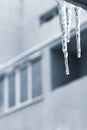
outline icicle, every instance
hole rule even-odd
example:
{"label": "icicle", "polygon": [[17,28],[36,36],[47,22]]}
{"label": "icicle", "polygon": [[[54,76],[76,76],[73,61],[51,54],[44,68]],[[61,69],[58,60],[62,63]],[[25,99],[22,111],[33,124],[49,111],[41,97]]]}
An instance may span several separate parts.
{"label": "icicle", "polygon": [[67,44],[69,41],[70,43],[70,31],[71,23],[72,13],[72,9],[73,7],[75,11],[76,25],[76,37],[77,51],[77,57],[80,58],[81,56],[81,51],[80,36],[80,8],[77,7],[73,5],[69,4],[66,2],[63,1],[65,0],[56,0],[58,4],[58,9],[60,22],[62,35],[61,37],[62,39],[62,50],[64,54],[65,69],[66,75],[70,74],[69,73],[68,57]]}
{"label": "icicle", "polygon": [[68,59],[67,45],[67,24],[66,11],[66,7],[63,1],[64,0],[57,0],[58,4],[59,15],[61,28],[62,34],[62,50],[64,54],[65,66],[65,70],[67,76],[69,73]]}
{"label": "icicle", "polygon": [[66,8],[66,12],[67,24],[67,41],[69,44],[70,40],[70,33],[71,21],[72,9],[69,3]]}
{"label": "icicle", "polygon": [[77,50],[77,57],[80,58],[81,56],[81,50],[80,37],[80,9],[77,7],[75,7],[75,11],[76,25],[76,36]]}
{"label": "icicle", "polygon": [[69,70],[68,57],[68,52],[65,52],[64,56],[65,62],[65,69],[66,67],[65,71],[66,75],[69,75]]}

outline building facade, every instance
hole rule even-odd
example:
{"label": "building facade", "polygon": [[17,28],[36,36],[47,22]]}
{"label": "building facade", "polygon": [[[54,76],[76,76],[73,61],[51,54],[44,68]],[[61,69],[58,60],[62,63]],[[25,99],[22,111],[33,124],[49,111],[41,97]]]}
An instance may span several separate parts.
{"label": "building facade", "polygon": [[[0,17],[4,22],[1,23],[2,33],[0,29],[1,39],[1,54],[0,58],[2,63],[8,62],[2,66],[0,70],[0,129],[3,130],[9,129],[16,130],[68,130],[86,130],[87,126],[86,120],[87,118],[86,92],[87,68],[86,70],[87,63],[86,59],[87,59],[86,51],[87,47],[86,43],[87,39],[87,25],[86,20],[87,12],[83,11],[81,15],[81,30],[82,58],[77,60],[76,53],[75,26],[74,12],[73,11],[72,25],[71,38],[71,42],[69,46],[69,57],[70,75],[68,76],[65,75],[65,71],[62,51],[61,46],[61,33],[58,15],[56,3],[52,0],[44,1],[40,0],[40,1],[19,0],[21,1],[13,0],[7,0],[7,5],[4,0],[1,2],[2,8]],[[6,51],[4,54],[2,50]],[[11,59],[12,61],[6,62]],[[4,45],[7,45],[6,49]],[[16,56],[16,58],[12,58]]]}

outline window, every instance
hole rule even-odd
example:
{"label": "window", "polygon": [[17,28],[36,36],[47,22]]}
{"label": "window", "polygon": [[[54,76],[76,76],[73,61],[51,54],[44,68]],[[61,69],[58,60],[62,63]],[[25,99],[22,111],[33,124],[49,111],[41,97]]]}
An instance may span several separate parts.
{"label": "window", "polygon": [[41,57],[37,58],[36,59],[32,61],[32,94],[33,98],[41,95],[42,93],[42,86],[41,73]]}
{"label": "window", "polygon": [[40,24],[43,24],[50,21],[51,20],[56,16],[58,15],[58,10],[57,6],[55,7],[49,11],[44,14],[40,16]]}
{"label": "window", "polygon": [[82,52],[82,56],[79,60],[77,57],[76,41],[76,38],[74,34],[75,34],[73,30],[73,36],[71,37],[71,41],[69,45],[68,44],[69,60],[70,75],[68,76],[65,75],[64,57],[63,55],[62,48],[61,49],[62,44],[61,43],[56,46],[51,48],[51,77],[52,85],[52,89],[54,89],[66,84],[67,83],[68,83],[87,74],[87,68],[86,70],[87,64],[87,53],[86,55],[87,51],[86,52],[87,48],[87,43],[86,45],[87,39],[87,30],[85,28],[84,26],[84,30],[81,31],[81,38]]}
{"label": "window", "polygon": [[15,106],[15,73],[14,72],[10,74],[9,77],[9,107],[11,107]]}
{"label": "window", "polygon": [[21,102],[23,102],[27,100],[28,98],[28,92],[27,87],[28,89],[27,82],[27,66],[26,66],[22,68],[21,71]]}
{"label": "window", "polygon": [[3,106],[4,100],[4,81],[3,83],[4,79],[3,77],[0,77],[0,114],[3,110]]}
{"label": "window", "polygon": [[62,49],[58,50],[56,49],[57,47],[55,49],[51,51],[51,66],[52,70],[51,68],[52,72],[51,71],[52,76],[51,74],[52,80],[51,79],[52,83],[52,89],[54,89],[67,83],[79,77],[79,73],[78,60],[80,59],[77,59],[76,55],[72,54],[69,54],[69,64],[70,74],[68,77],[65,73],[64,58],[63,56]]}

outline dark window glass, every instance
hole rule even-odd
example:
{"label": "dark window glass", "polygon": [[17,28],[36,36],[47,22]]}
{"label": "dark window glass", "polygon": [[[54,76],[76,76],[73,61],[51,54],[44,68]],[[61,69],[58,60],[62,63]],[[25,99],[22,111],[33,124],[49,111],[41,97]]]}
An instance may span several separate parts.
{"label": "dark window glass", "polygon": [[87,0],[65,0],[71,3],[81,7],[87,10]]}
{"label": "dark window glass", "polygon": [[69,52],[69,64],[70,74],[67,76],[65,73],[64,59],[62,51],[61,52],[62,48],[61,50],[52,50],[51,53],[51,72],[52,76],[51,74],[52,89],[54,89],[66,84],[67,83],[68,83],[73,80],[79,77],[79,72],[78,61],[79,59],[75,56],[77,55],[71,54]]}
{"label": "dark window glass", "polygon": [[0,112],[4,111],[3,110],[4,97],[4,84],[3,79],[5,78],[0,78]]}
{"label": "dark window glass", "polygon": [[50,21],[56,16],[58,15],[58,10],[57,6],[53,8],[44,14],[43,13],[40,17],[40,24],[42,24],[46,23]]}
{"label": "dark window glass", "polygon": [[15,73],[13,73],[9,75],[9,107],[11,107],[15,106]]}
{"label": "dark window glass", "polygon": [[41,76],[41,58],[37,58],[39,59],[35,59],[32,63],[32,96],[35,97],[40,96],[42,93],[42,89]]}
{"label": "dark window glass", "polygon": [[[82,54],[81,58],[77,58],[77,52],[76,41],[76,37],[73,29],[72,34],[72,35],[70,43],[70,46],[68,46],[68,50],[69,56],[68,61],[69,59],[69,65],[70,73],[67,77],[65,73],[64,58],[62,50],[61,46],[62,47],[61,43],[51,49],[51,77],[52,89],[55,89],[66,84],[71,82],[72,81],[77,79],[85,75],[87,75],[87,43],[86,45],[87,37],[87,31],[86,24],[85,24],[83,25],[82,25],[81,36],[81,44]],[[60,40],[59,41],[60,43]]]}
{"label": "dark window glass", "polygon": [[27,92],[28,92],[27,87],[27,67],[25,67],[21,69],[21,102],[23,102],[27,100],[28,99],[28,95]]}

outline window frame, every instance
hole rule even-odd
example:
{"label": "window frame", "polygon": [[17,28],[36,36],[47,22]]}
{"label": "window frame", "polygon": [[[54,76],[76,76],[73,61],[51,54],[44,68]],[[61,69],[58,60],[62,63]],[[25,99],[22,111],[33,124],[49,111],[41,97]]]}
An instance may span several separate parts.
{"label": "window frame", "polygon": [[[22,102],[20,101],[19,105],[16,104],[16,97],[15,100],[15,105],[11,107],[9,107],[9,76],[13,74],[15,74],[15,78],[16,76],[16,70],[17,68],[20,73],[21,69],[25,68],[25,67],[31,66],[31,67],[29,67],[29,69],[31,68],[32,69],[32,63],[33,61],[39,58],[42,58],[42,52],[40,51],[36,52],[38,51],[35,52],[27,57],[26,57],[24,61],[24,59],[20,62],[16,63],[16,67],[14,64],[14,67],[7,68],[4,74],[8,79],[8,95],[7,93],[8,97],[8,108],[4,109],[4,111],[0,114],[0,118],[1,118],[7,115],[16,111],[24,108],[28,106],[30,106],[41,101],[43,101],[43,99],[44,99],[42,94],[36,97],[30,99],[29,97],[26,101]],[[15,84],[15,96],[16,94],[16,82]],[[32,85],[31,88],[32,90]],[[30,71],[32,71],[30,70],[28,70]],[[1,74],[0,76],[2,76]]]}

